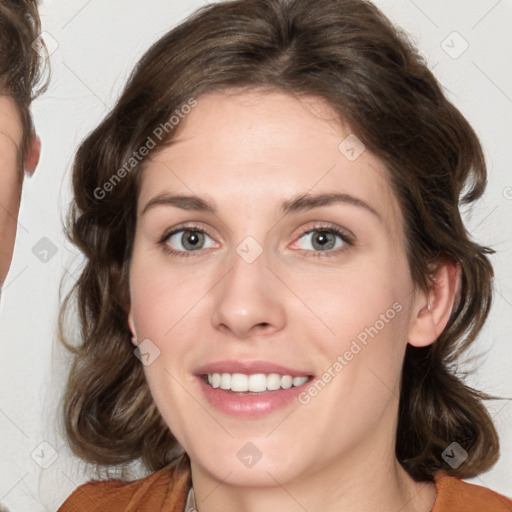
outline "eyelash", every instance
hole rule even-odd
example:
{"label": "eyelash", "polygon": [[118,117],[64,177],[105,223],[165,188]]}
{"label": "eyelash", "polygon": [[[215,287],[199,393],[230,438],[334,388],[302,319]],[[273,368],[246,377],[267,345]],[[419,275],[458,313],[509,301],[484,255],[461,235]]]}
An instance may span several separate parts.
{"label": "eyelash", "polygon": [[[321,251],[301,250],[308,253],[308,257],[321,257],[319,258],[331,257],[345,251],[349,247],[355,245],[355,236],[348,232],[333,225],[323,224],[317,224],[305,230],[298,236],[297,241],[305,235],[315,231],[328,233],[332,233],[340,237],[344,244],[344,246],[335,250]],[[196,251],[177,251],[171,248],[167,243],[170,237],[177,233],[184,231],[200,232],[207,235],[213,239],[207,230],[194,224],[187,224],[175,228],[171,231],[166,232],[157,242],[162,248],[166,254],[179,257],[193,257],[195,252],[200,252],[200,250]]]}

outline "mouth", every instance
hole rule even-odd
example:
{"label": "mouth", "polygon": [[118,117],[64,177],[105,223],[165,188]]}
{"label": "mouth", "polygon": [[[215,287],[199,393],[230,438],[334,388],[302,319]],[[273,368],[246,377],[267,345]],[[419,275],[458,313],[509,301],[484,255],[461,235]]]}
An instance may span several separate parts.
{"label": "mouth", "polygon": [[297,404],[297,397],[314,378],[314,374],[309,370],[285,366],[271,361],[239,359],[213,362],[200,367],[194,372],[202,395],[211,406],[221,413],[242,419],[250,419],[255,420],[282,409]]}
{"label": "mouth", "polygon": [[226,373],[215,372],[211,373],[203,374],[200,377],[206,385],[214,389],[222,390],[229,393],[243,395],[259,395],[263,393],[275,392],[301,386],[307,383],[313,379],[313,375],[292,376],[288,374],[272,373],[254,373],[250,374],[238,373]]}

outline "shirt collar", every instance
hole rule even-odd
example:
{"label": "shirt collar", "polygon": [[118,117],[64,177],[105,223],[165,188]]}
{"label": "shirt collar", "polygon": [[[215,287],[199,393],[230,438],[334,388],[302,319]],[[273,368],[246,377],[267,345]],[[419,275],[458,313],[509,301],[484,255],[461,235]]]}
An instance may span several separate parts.
{"label": "shirt collar", "polygon": [[197,512],[195,496],[195,494],[192,486],[189,490],[185,507],[184,512]]}

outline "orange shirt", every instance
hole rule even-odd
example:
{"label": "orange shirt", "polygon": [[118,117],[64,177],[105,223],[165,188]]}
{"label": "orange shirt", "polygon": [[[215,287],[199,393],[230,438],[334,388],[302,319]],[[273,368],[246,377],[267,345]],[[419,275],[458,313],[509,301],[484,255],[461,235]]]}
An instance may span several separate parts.
{"label": "orange shirt", "polygon": [[[89,482],[76,489],[57,512],[139,512],[143,511],[160,512],[184,512],[187,497],[191,484],[190,468],[188,458],[182,457],[176,464],[170,465],[143,479],[128,483],[117,481]],[[512,500],[483,487],[470,484],[440,471],[435,476],[435,483],[438,495],[432,512],[512,512]]]}

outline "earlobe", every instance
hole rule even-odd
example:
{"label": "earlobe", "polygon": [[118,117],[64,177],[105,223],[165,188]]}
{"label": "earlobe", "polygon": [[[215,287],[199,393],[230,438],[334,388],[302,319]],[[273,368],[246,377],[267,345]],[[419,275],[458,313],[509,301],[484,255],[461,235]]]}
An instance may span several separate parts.
{"label": "earlobe", "polygon": [[127,319],[130,330],[132,334],[132,343],[134,346],[138,346],[137,337],[132,315],[131,308],[128,310],[128,314]]}
{"label": "earlobe", "polygon": [[412,345],[418,347],[423,347],[432,344],[438,338],[445,328],[450,318],[458,294],[460,279],[460,265],[444,259],[439,265],[436,273],[431,282],[428,291],[417,291],[409,333],[408,342]]}
{"label": "earlobe", "polygon": [[26,154],[24,165],[26,174],[30,175],[31,177],[34,173],[39,162],[40,158],[42,144],[40,138],[34,133],[31,137],[31,141],[28,153]]}

